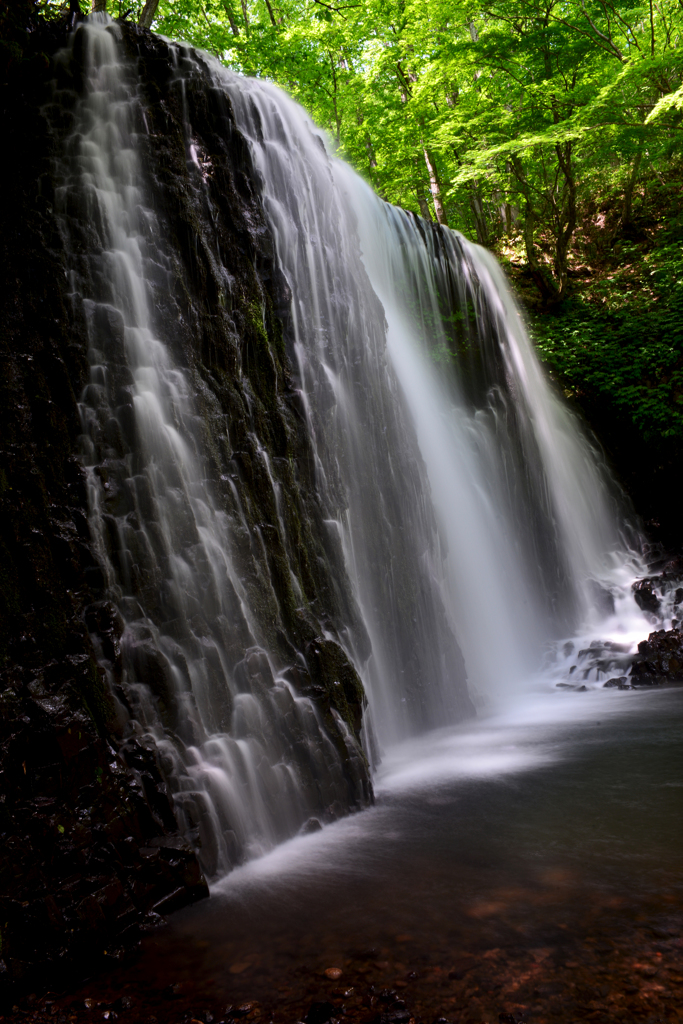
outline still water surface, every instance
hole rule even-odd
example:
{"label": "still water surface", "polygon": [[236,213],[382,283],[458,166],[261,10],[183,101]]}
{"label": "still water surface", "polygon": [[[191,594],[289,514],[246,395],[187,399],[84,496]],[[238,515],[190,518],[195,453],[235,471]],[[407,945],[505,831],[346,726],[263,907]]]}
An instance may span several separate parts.
{"label": "still water surface", "polygon": [[[540,962],[572,965],[582,949],[662,939],[679,946],[683,880],[683,688],[539,694],[476,723],[434,733],[386,752],[376,783],[377,803],[372,809],[285,844],[267,856],[236,869],[216,886],[211,900],[176,915],[169,928],[151,937],[133,974],[138,980],[165,977],[219,1001],[285,999],[304,1006],[308,997],[327,997],[325,967],[340,966],[346,978],[407,989],[429,1005],[427,990],[419,994],[420,978],[447,970],[452,980],[472,956],[485,960],[523,952]],[[446,1012],[435,1001],[429,1012]]]}

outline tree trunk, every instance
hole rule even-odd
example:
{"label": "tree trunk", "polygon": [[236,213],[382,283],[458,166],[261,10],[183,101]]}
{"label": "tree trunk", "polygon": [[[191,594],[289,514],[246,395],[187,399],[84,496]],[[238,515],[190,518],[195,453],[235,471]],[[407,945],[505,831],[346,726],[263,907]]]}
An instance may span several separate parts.
{"label": "tree trunk", "polygon": [[620,219],[620,227],[623,228],[632,223],[632,200],[635,187],[642,160],[643,151],[640,148],[635,155],[625,192],[621,218]]}
{"label": "tree trunk", "polygon": [[555,146],[559,165],[565,180],[564,190],[565,194],[562,209],[557,214],[556,247],[554,265],[560,298],[564,297],[567,289],[568,279],[568,253],[569,245],[575,229],[577,220],[576,197],[576,184],[572,164],[572,141]]}
{"label": "tree trunk", "polygon": [[159,0],[146,0],[146,2],[139,20],[139,25],[144,28],[150,28],[158,7]]}
{"label": "tree trunk", "polygon": [[478,244],[486,247],[489,243],[488,229],[481,199],[476,190],[476,186],[471,186],[470,203],[470,207],[474,216]]}
{"label": "tree trunk", "polygon": [[224,0],[223,3],[233,36],[234,35],[239,37],[240,31],[230,4]]}
{"label": "tree trunk", "polygon": [[369,133],[367,131],[365,134],[365,145],[368,156],[370,169],[373,169],[377,167],[377,162],[373,147],[371,138]]}
{"label": "tree trunk", "polygon": [[526,253],[527,263],[531,277],[541,296],[544,305],[551,303],[557,299],[557,290],[551,276],[546,271],[539,263],[535,252],[534,234],[537,218],[533,205],[531,191],[522,162],[518,156],[514,155],[511,159],[511,169],[520,187],[520,191],[525,200],[525,207],[523,233]]}
{"label": "tree trunk", "polygon": [[249,37],[249,22],[248,11],[247,7],[246,0],[241,0],[241,4],[243,15],[245,27],[245,34]]}
{"label": "tree trunk", "polygon": [[433,221],[432,220],[430,208],[427,199],[422,195],[418,193],[417,199],[423,219],[429,222]]}
{"label": "tree trunk", "polygon": [[527,261],[531,276],[541,296],[544,305],[556,301],[558,297],[557,289],[551,277],[539,263],[535,252],[534,235],[536,220],[536,214],[527,200],[524,222],[524,237]]}
{"label": "tree trunk", "polygon": [[335,59],[334,55],[328,50],[328,55],[330,62],[333,90],[332,98],[335,122],[335,140],[338,148],[340,144],[341,126],[341,118],[338,106],[338,84]]}
{"label": "tree trunk", "polygon": [[433,200],[436,217],[439,224],[447,226],[447,220],[441,197],[441,189],[435,165],[431,156],[427,148],[424,148],[424,156],[429,175],[430,183],[430,188]]}
{"label": "tree trunk", "polygon": [[563,298],[567,290],[568,274],[568,246],[565,235],[565,232],[560,229],[556,238],[555,252],[554,257],[554,270],[558,288],[559,298]]}

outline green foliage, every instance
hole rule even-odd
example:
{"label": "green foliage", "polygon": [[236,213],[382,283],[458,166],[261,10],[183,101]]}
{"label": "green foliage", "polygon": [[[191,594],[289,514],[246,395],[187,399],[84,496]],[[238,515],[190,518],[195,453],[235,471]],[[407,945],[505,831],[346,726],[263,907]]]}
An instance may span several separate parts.
{"label": "green foliage", "polygon": [[[680,175],[683,121],[683,1],[675,0],[492,0],[483,6],[468,0],[159,0],[152,29],[208,50],[236,72],[268,78],[288,90],[329,134],[332,144],[388,201],[447,223],[498,252],[516,253],[544,307],[534,326],[541,353],[567,391],[582,399],[602,397],[646,437],[677,438],[683,434],[681,252],[683,215],[673,211],[667,233],[660,227],[657,247],[629,254],[626,244],[640,185]],[[591,254],[586,223],[607,200],[612,214],[600,252]],[[642,276],[626,285],[607,272],[620,244],[622,261],[644,261]],[[108,0],[110,14],[140,18],[144,0]],[[588,291],[576,288],[577,268],[582,262],[594,279]],[[453,350],[438,343],[432,353],[436,362],[449,363]],[[67,0],[38,0],[53,11]],[[456,324],[445,332],[457,339]]]}
{"label": "green foliage", "polygon": [[582,402],[593,403],[596,399],[611,406],[618,415],[630,421],[647,442],[656,442],[663,438],[683,440],[683,249],[680,243],[663,245],[646,257],[644,272],[651,280],[651,290],[644,300],[641,292],[611,304],[616,297],[611,291],[603,295],[601,306],[576,296],[550,315],[535,317],[533,333],[542,358],[568,394]]}
{"label": "green foliage", "polygon": [[[388,200],[422,213],[443,203],[445,219],[488,244],[530,215],[558,241],[575,227],[574,205],[597,186],[625,181],[636,158],[650,166],[680,147],[683,67],[678,45],[683,22],[683,6],[673,0],[662,0],[653,7],[638,0],[617,5],[599,0],[500,0],[483,10],[464,0],[283,0],[160,0],[155,29],[207,48],[235,70],[272,79],[290,91],[328,131],[342,153]],[[556,285],[562,291],[562,254],[550,253]]]}
{"label": "green foliage", "polygon": [[[563,301],[569,291],[569,249],[577,228],[579,207],[598,192],[622,191],[626,222],[633,184],[680,152],[683,129],[683,61],[680,44],[683,27],[683,4],[678,0],[532,0],[494,0],[483,8],[464,0],[159,0],[153,29],[209,50],[237,72],[271,79],[289,91],[329,133],[338,150],[389,201],[443,221],[491,247],[505,238],[523,237],[526,257],[545,302]],[[110,14],[140,18],[144,0],[108,0]],[[53,6],[66,0],[40,0]]]}
{"label": "green foliage", "polygon": [[[513,0],[494,0],[483,7],[464,0],[175,0],[160,0],[154,29],[209,49],[236,72],[269,78],[288,90],[328,132],[334,146],[387,200],[455,227],[491,248],[517,249],[545,310],[534,322],[540,352],[569,394],[607,403],[646,438],[683,437],[683,302],[680,242],[683,226],[673,221],[656,250],[630,252],[622,238],[620,260],[644,263],[641,276],[626,286],[592,260],[593,283],[586,293],[576,292],[573,267],[588,255],[581,233],[586,212],[607,198],[612,207],[611,240],[631,224],[639,183],[656,179],[679,165],[683,127],[683,4],[678,0]],[[453,360],[453,347],[436,344],[431,355],[440,364]],[[456,325],[445,325],[447,336],[457,336]],[[427,336],[429,323],[415,324]]]}

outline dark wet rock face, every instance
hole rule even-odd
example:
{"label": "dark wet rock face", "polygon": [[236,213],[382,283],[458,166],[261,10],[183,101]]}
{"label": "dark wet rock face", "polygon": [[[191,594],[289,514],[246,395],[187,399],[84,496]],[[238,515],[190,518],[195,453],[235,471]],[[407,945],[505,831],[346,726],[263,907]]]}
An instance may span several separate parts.
{"label": "dark wet rock face", "polygon": [[[105,954],[112,957],[164,914],[208,893],[195,853],[179,833],[164,765],[156,745],[131,731],[124,665],[147,683],[164,724],[179,731],[184,726],[168,698],[167,668],[147,636],[125,632],[120,609],[110,600],[90,534],[78,402],[89,380],[87,315],[66,293],[74,258],[66,253],[56,209],[53,161],[73,123],[69,110],[47,119],[54,70],[47,56],[66,44],[65,25],[35,33],[22,60],[11,64],[3,88],[3,139],[12,159],[7,161],[0,226],[0,271],[3,283],[0,317],[0,886],[0,988],[57,985],[70,968],[81,974]],[[254,557],[249,537],[238,552],[267,629],[270,648],[291,671],[291,684],[315,702],[346,771],[347,803],[331,809],[333,816],[372,799],[367,767],[361,760],[350,764],[345,735],[358,736],[364,698],[359,678],[333,635],[350,622],[362,633],[346,582],[340,547],[325,527],[313,484],[312,456],[286,351],[286,291],[274,265],[271,244],[251,182],[248,155],[225,102],[190,80],[185,96],[173,87],[168,47],[148,33],[124,26],[124,46],[140,67],[150,137],[156,143],[150,171],[156,209],[172,226],[173,300],[160,306],[159,317],[172,325],[178,359],[196,383],[208,433],[232,438],[232,451],[208,450],[208,463],[218,500],[230,503],[237,488],[249,517],[261,514],[266,554]],[[118,427],[105,439],[95,471],[107,494],[109,522],[121,511],[120,461],[136,440],[122,410]],[[235,646],[231,667],[250,692],[273,685],[261,652]],[[253,445],[259,437],[280,484],[290,547],[279,533],[270,485]],[[205,181],[201,189],[186,159],[181,102],[189,104]],[[114,310],[109,320],[96,323],[99,334],[114,350],[121,337]],[[294,599],[286,560],[294,562],[308,605]],[[217,255],[235,271],[227,307]],[[260,557],[272,586],[266,599],[258,574]],[[148,597],[155,581],[141,573],[138,587]],[[70,87],[79,88],[76,67]],[[118,382],[124,406],[126,383]]]}
{"label": "dark wet rock face", "polygon": [[661,603],[655,588],[659,580],[647,578],[640,580],[633,584],[632,588],[635,600],[641,610],[656,614],[660,611]]}
{"label": "dark wet rock face", "polygon": [[115,614],[97,598],[98,565],[91,549],[83,473],[78,456],[79,421],[76,400],[88,373],[81,327],[70,318],[64,299],[65,261],[54,217],[49,180],[53,142],[39,110],[47,95],[49,62],[40,52],[57,48],[59,38],[35,39],[37,51],[13,66],[3,89],[3,136],[13,156],[6,166],[0,230],[0,272],[3,282],[0,318],[0,892],[0,987],[48,985],[62,981],[72,964],[85,970],[107,950],[113,956],[142,929],[159,921],[158,912],[207,894],[194,852],[179,835],[155,751],[131,745],[128,763],[120,755],[118,705],[106,682],[88,628],[99,629],[108,657],[117,660],[118,629]]}
{"label": "dark wet rock face", "polygon": [[630,681],[636,685],[650,685],[666,682],[683,682],[683,633],[680,629],[662,630],[649,633],[648,640],[638,643],[638,653],[633,662]]}
{"label": "dark wet rock face", "polygon": [[648,639],[638,643],[638,653],[631,657],[632,666],[628,682],[635,686],[644,686],[683,682],[683,633],[680,629],[683,601],[683,567],[681,558],[677,557],[667,561],[659,574],[636,581],[632,587],[635,600],[639,607],[648,614],[653,625],[664,626],[669,620],[674,628],[669,629],[661,628],[649,634]]}
{"label": "dark wet rock face", "polygon": [[653,625],[662,622],[668,616],[677,616],[680,612],[680,607],[683,602],[683,571],[680,566],[678,558],[669,562],[661,573],[638,580],[632,586],[632,591],[636,602],[642,611],[648,614]]}

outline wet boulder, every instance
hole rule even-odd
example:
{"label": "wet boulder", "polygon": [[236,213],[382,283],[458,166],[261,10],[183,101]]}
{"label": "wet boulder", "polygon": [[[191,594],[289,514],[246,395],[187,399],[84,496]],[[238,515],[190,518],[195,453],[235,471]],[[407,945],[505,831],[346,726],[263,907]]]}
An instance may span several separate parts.
{"label": "wet boulder", "polygon": [[637,581],[632,585],[632,589],[636,603],[641,610],[645,612],[649,612],[656,615],[660,611],[661,603],[656,587],[659,580],[656,578],[645,578]]}
{"label": "wet boulder", "polygon": [[651,616],[651,622],[662,621],[671,616],[681,615],[679,607],[683,602],[683,573],[680,568],[680,559],[674,559],[667,563],[661,573],[638,580],[631,585],[634,598],[639,608],[647,615]]}
{"label": "wet boulder", "polygon": [[639,643],[638,652],[632,665],[631,680],[635,685],[654,685],[667,682],[683,682],[683,631],[676,629],[666,630],[662,629],[649,634],[648,639]]}
{"label": "wet boulder", "polygon": [[588,680],[592,678],[600,678],[613,673],[621,675],[628,669],[632,658],[629,652],[629,645],[621,644],[611,641],[592,640],[588,648],[577,651],[577,666],[579,670],[574,679]]}

